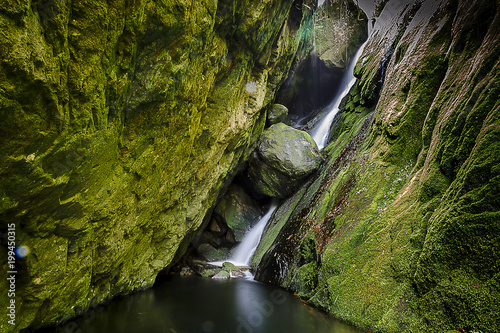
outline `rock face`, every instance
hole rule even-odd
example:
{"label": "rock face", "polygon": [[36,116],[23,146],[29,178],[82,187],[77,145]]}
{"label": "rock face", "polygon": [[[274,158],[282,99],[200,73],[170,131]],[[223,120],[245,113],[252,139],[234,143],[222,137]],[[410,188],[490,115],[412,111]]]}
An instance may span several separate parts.
{"label": "rock face", "polygon": [[487,0],[463,1],[405,1],[391,0],[383,9],[357,67],[358,81],[345,102],[332,133],[332,142],[324,151],[330,155],[317,176],[302,187],[279,208],[264,235],[253,259],[261,262],[255,277],[259,280],[278,284],[293,291],[334,315],[373,331],[394,332],[440,332],[449,330],[495,332],[500,331],[500,274],[500,220],[499,216],[500,110],[498,99],[500,88],[500,5]]}
{"label": "rock face", "polygon": [[[193,233],[200,227],[208,209],[214,205],[221,191],[254,149],[266,119],[264,108],[269,104],[287,73],[298,45],[301,12],[292,7],[293,0],[249,1],[200,1],[195,4],[177,0],[145,1],[26,1],[0,2],[0,140],[0,199],[1,233],[7,233],[7,224],[16,224],[16,244],[28,246],[32,254],[17,261],[17,315],[15,328],[1,321],[0,331],[42,327],[69,318],[116,295],[151,286],[158,272],[170,266],[185,250]],[[1,270],[7,272],[7,246],[0,246]],[[0,314],[4,319],[8,298],[0,297]],[[0,288],[7,291],[7,281],[2,274]]]}
{"label": "rock face", "polygon": [[215,211],[216,216],[221,219],[221,222],[226,224],[228,228],[232,231],[237,242],[241,241],[252,226],[258,222],[262,214],[259,204],[253,199],[239,186],[235,184],[231,184],[226,193],[222,198],[216,208]]}
{"label": "rock face", "polygon": [[319,165],[321,161],[321,157],[316,144],[312,138],[306,132],[294,129],[291,127],[281,123],[272,126],[264,131],[259,140],[257,148],[250,161],[249,170],[249,176],[255,188],[263,194],[280,198],[286,197],[302,184],[303,180],[313,172]]}
{"label": "rock face", "polygon": [[327,68],[347,68],[352,58],[356,52],[360,43],[367,39],[366,26],[367,22],[365,14],[359,10],[355,2],[347,1],[327,0],[313,12],[313,20],[315,28],[312,33],[314,34],[314,51]]}

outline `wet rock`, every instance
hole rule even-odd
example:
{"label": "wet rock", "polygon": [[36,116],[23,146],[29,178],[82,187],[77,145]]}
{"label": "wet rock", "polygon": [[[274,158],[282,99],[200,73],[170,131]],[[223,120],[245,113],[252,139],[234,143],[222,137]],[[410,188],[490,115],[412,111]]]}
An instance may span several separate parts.
{"label": "wet rock", "polygon": [[225,236],[225,240],[226,242],[231,244],[235,244],[236,242],[235,236],[232,230],[229,229],[226,234]]}
{"label": "wet rock", "polygon": [[[235,184],[232,184],[215,209],[215,213],[225,222],[232,232],[236,241],[241,241],[246,233],[261,217],[261,210],[259,204],[253,199],[239,186]],[[229,234],[228,239],[232,238]]]}
{"label": "wet rock", "polygon": [[229,273],[231,277],[244,277],[245,275],[243,271],[239,268],[233,264],[229,262],[224,262],[222,265],[222,270],[227,272]]}
{"label": "wet rock", "polygon": [[216,274],[211,278],[213,279],[229,279],[231,277],[229,272],[222,270]]}
{"label": "wet rock", "polygon": [[229,254],[229,250],[225,248],[218,249],[211,245],[207,243],[204,243],[197,247],[197,253],[208,261],[216,261],[223,260],[227,258]]}
{"label": "wet rock", "polygon": [[366,24],[367,26],[367,18],[353,1],[347,1],[343,2],[337,1],[327,1],[313,13],[315,21],[322,27],[314,30],[315,51],[318,55],[320,60],[329,68],[346,68],[359,46],[367,37]]}
{"label": "wet rock", "polygon": [[[17,289],[16,300],[22,307],[17,310],[15,331],[36,329],[86,312],[89,308],[120,294],[126,294],[152,286],[158,273],[183,254],[196,230],[201,227],[227,179],[233,176],[254,149],[266,120],[260,110],[267,106],[288,70],[297,46],[297,31],[290,31],[287,25],[292,0],[248,1],[235,3],[228,1],[204,1],[195,6],[190,2],[176,0],[154,1],[91,1],[0,1],[0,50],[2,62],[0,70],[0,136],[2,144],[0,151],[0,210],[3,234],[7,224],[16,224],[19,241],[29,245],[33,253],[25,259],[23,287]],[[8,307],[6,297],[0,297],[0,308]],[[252,92],[244,90],[248,81],[252,82]]]}
{"label": "wet rock", "polygon": [[328,164],[276,213],[288,221],[272,221],[262,238],[267,248],[255,275],[256,280],[279,285],[294,292],[334,315],[368,327],[378,326],[383,331],[413,330],[421,332],[442,331],[472,327],[475,331],[500,332],[498,317],[499,298],[498,284],[499,238],[498,199],[500,154],[493,153],[499,149],[498,95],[500,40],[498,20],[500,8],[487,0],[476,0],[465,2],[439,1],[409,1],[389,0],[377,22],[357,66],[359,80],[346,98],[346,104],[336,121],[338,125],[331,135],[338,145],[324,152],[329,158]]}
{"label": "wet rock", "polygon": [[287,196],[300,186],[303,182],[319,165],[322,159],[317,146],[313,139],[306,132],[294,129],[291,127],[280,123],[272,126],[263,133],[259,140],[258,147],[250,159],[249,172],[249,177],[254,186],[260,193],[274,197],[282,198]]}
{"label": "wet rock", "polygon": [[220,272],[222,268],[210,264],[204,261],[195,259],[192,259],[188,261],[188,263],[189,267],[197,274],[203,277],[211,277],[215,275]]}
{"label": "wet rock", "polygon": [[288,117],[288,109],[286,106],[279,104],[274,104],[269,108],[268,112],[266,125],[269,126],[279,123],[285,123]]}
{"label": "wet rock", "polygon": [[223,233],[223,232],[222,228],[221,228],[216,220],[217,219],[212,219],[209,226],[208,230],[213,233],[215,234],[219,234]]}
{"label": "wet rock", "polygon": [[349,63],[355,54],[357,47],[367,38],[367,16],[358,9],[354,1],[340,1],[328,0],[314,10],[305,7],[301,8],[309,21],[305,23],[316,28],[310,30],[313,37],[306,39],[299,50],[291,74],[287,79],[277,95],[276,101],[287,106],[289,110],[289,117],[292,124],[304,124],[315,117],[318,111],[328,105],[339,89],[343,74]]}

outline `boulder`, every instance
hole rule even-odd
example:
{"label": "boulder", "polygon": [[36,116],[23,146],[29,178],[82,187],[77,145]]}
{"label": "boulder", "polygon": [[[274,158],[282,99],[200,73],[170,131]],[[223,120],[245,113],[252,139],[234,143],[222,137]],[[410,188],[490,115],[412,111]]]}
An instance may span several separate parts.
{"label": "boulder", "polygon": [[220,226],[216,220],[217,219],[212,218],[212,219],[209,226],[208,230],[213,233],[217,235],[221,235],[225,233],[224,232],[222,228]]}
{"label": "boulder", "polygon": [[259,140],[258,146],[252,155],[249,165],[249,177],[256,190],[263,194],[273,197],[283,198],[293,193],[314,170],[318,168],[322,160],[320,153],[316,144],[309,134],[303,131],[297,130],[284,124],[280,123],[272,126],[268,129],[264,131]]}
{"label": "boulder", "polygon": [[259,204],[246,193],[243,188],[235,184],[231,184],[226,193],[216,207],[215,212],[227,225],[234,235],[234,239],[238,242],[242,240],[247,231],[260,220],[261,214],[261,210]]}
{"label": "boulder", "polygon": [[225,248],[218,249],[207,243],[202,243],[204,244],[199,245],[197,249],[198,254],[204,258],[208,261],[214,261],[223,260],[227,258],[229,254],[229,250]]}
{"label": "boulder", "polygon": [[192,259],[188,261],[188,263],[189,267],[197,274],[203,277],[211,277],[215,275],[220,272],[222,268],[212,265],[204,261],[195,259]]}
{"label": "boulder", "polygon": [[279,123],[285,123],[288,117],[288,109],[286,106],[279,104],[274,104],[269,108],[268,112],[266,125],[269,126]]}
{"label": "boulder", "polygon": [[211,278],[213,279],[229,279],[231,277],[229,272],[222,270],[216,274]]}

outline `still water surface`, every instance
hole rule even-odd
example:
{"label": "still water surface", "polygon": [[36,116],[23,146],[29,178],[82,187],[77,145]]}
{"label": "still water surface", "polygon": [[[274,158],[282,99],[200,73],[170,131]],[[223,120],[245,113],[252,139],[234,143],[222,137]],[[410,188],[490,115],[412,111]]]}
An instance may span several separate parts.
{"label": "still water surface", "polygon": [[311,307],[292,295],[278,288],[242,278],[226,280],[216,280],[197,278],[186,278],[174,277],[157,283],[153,288],[136,294],[118,298],[105,306],[99,307],[83,317],[73,320],[58,328],[56,332],[89,333],[135,333],[140,332],[157,333],[191,333],[200,332],[229,333],[307,333],[311,332],[342,333],[358,333],[362,331],[330,317]]}

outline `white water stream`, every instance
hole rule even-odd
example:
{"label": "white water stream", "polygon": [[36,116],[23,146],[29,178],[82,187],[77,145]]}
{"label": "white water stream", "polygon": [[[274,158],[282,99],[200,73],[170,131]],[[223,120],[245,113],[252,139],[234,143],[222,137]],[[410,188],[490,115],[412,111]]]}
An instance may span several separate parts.
{"label": "white water stream", "polygon": [[324,148],[327,143],[331,125],[337,113],[338,113],[340,104],[342,100],[349,92],[357,80],[354,74],[354,68],[362,53],[367,42],[367,40],[357,51],[348,68],[343,78],[337,94],[329,107],[329,111],[325,112],[323,118],[315,125],[310,134],[320,149]]}
{"label": "white water stream", "polygon": [[236,249],[233,256],[228,260],[237,266],[249,266],[251,258],[256,250],[259,243],[261,237],[268,222],[272,216],[277,207],[277,203],[273,203],[270,207],[265,215],[261,219],[245,236],[245,237]]}
{"label": "white water stream", "polygon": [[261,237],[268,222],[272,216],[278,205],[274,200],[270,207],[266,213],[259,221],[245,236],[245,237],[235,250],[232,257],[227,260],[218,262],[211,262],[211,264],[220,266],[224,262],[229,262],[239,267],[249,267],[251,258],[256,250],[261,238]]}

